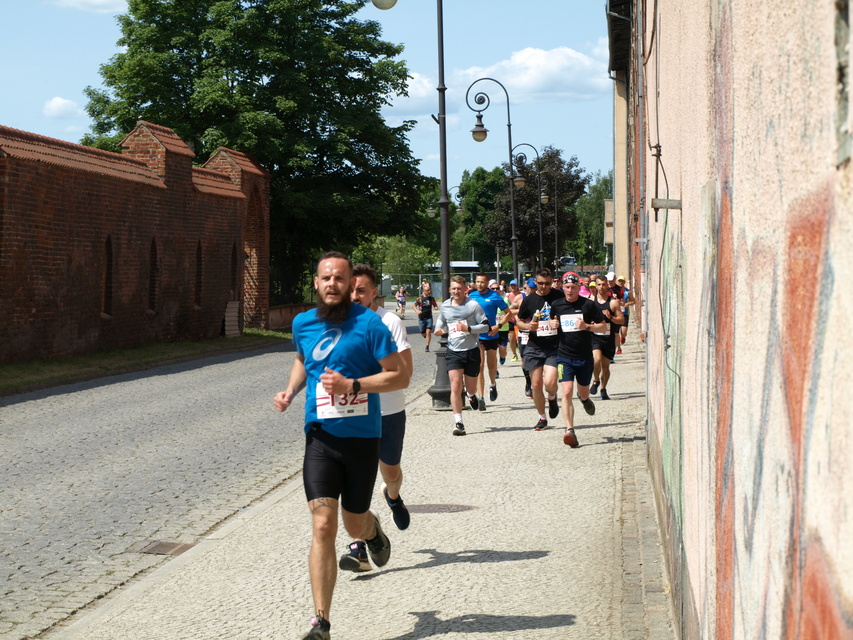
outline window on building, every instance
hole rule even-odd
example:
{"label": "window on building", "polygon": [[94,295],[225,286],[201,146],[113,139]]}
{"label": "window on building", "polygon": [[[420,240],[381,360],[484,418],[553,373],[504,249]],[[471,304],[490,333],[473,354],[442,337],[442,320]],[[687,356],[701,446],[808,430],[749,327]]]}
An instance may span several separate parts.
{"label": "window on building", "polygon": [[102,276],[102,313],[111,316],[112,312],[113,284],[113,255],[111,237],[107,236],[104,249],[104,262]]}
{"label": "window on building", "polygon": [[195,295],[194,299],[196,307],[201,307],[202,298],[203,276],[203,259],[201,242],[199,241],[197,246],[196,255],[196,267],[195,290]]}
{"label": "window on building", "polygon": [[160,276],[159,270],[157,244],[155,239],[152,239],[149,257],[149,278],[148,305],[149,311],[156,312],[158,296],[158,288]]}
{"label": "window on building", "polygon": [[232,246],[231,266],[230,283],[230,287],[231,301],[237,301],[238,270],[237,253],[237,246],[235,242]]}

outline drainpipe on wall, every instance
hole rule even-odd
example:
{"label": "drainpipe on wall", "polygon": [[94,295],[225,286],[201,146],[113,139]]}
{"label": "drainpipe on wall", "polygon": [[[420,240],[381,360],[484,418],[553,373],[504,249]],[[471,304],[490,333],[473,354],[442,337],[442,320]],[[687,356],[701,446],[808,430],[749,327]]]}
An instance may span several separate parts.
{"label": "drainpipe on wall", "polygon": [[649,238],[648,219],[645,206],[646,200],[646,190],[645,149],[643,144],[645,124],[645,116],[643,99],[644,85],[643,63],[644,55],[643,49],[644,45],[643,12],[642,2],[636,0],[637,80],[639,129],[639,135],[643,137],[639,142],[639,179],[640,191],[639,214],[640,218],[642,250],[641,271],[643,275],[643,301],[647,307],[642,315],[642,330],[646,338],[644,342],[645,352],[646,384],[646,420],[645,429],[647,440],[647,458],[648,460],[649,414],[649,343],[648,319],[650,308],[648,301],[649,284],[648,259]]}

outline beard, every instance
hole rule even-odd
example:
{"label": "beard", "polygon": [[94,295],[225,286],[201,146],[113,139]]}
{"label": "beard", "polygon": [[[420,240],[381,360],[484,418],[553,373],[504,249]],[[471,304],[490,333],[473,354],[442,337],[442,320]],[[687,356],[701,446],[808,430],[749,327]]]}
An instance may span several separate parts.
{"label": "beard", "polygon": [[350,295],[350,291],[342,291],[340,301],[331,305],[326,303],[322,298],[318,297],[317,306],[317,315],[319,319],[338,324],[343,322],[347,319],[352,303]]}

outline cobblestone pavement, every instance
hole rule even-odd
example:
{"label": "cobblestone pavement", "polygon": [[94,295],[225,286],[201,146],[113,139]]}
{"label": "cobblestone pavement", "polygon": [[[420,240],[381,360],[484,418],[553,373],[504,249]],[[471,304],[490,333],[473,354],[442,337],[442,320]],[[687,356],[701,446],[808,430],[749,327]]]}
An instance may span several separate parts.
{"label": "cobblestone pavement", "polygon": [[[292,363],[293,352],[279,349],[201,361],[5,399],[0,415],[2,487],[0,639],[116,640],[302,637],[312,611],[306,571],[310,524],[301,487],[301,406],[279,415],[270,406]],[[641,347],[630,342],[614,366],[610,402],[598,402],[595,417],[576,411],[581,448],[573,450],[562,444],[562,429],[533,432],[534,415],[517,362],[501,366],[500,397],[484,412],[464,412],[469,436],[453,438],[451,413],[432,410],[426,390],[434,376],[434,354],[425,354],[413,320],[407,317],[417,371],[409,393],[404,495],[413,512],[411,529],[397,532],[382,499],[375,500],[394,546],[390,564],[365,575],[340,574],[332,614],[334,637],[394,640],[436,637],[516,637],[575,638],[674,638],[647,470],[643,426],[645,380]],[[195,545],[178,557],[138,553],[146,543],[157,540]]]}

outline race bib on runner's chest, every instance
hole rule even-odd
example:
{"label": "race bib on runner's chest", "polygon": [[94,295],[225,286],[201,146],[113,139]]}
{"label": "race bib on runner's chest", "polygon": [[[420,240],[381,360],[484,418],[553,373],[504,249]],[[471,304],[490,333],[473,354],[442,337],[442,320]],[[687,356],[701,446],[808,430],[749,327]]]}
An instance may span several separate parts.
{"label": "race bib on runner's chest", "polygon": [[560,323],[561,327],[564,332],[575,332],[580,330],[579,325],[583,318],[581,312],[576,314],[565,314],[560,316]]}
{"label": "race bib on runner's chest", "polygon": [[316,387],[316,407],[318,419],[334,419],[368,415],[368,395],[364,391],[357,394],[327,394],[320,382]]}

